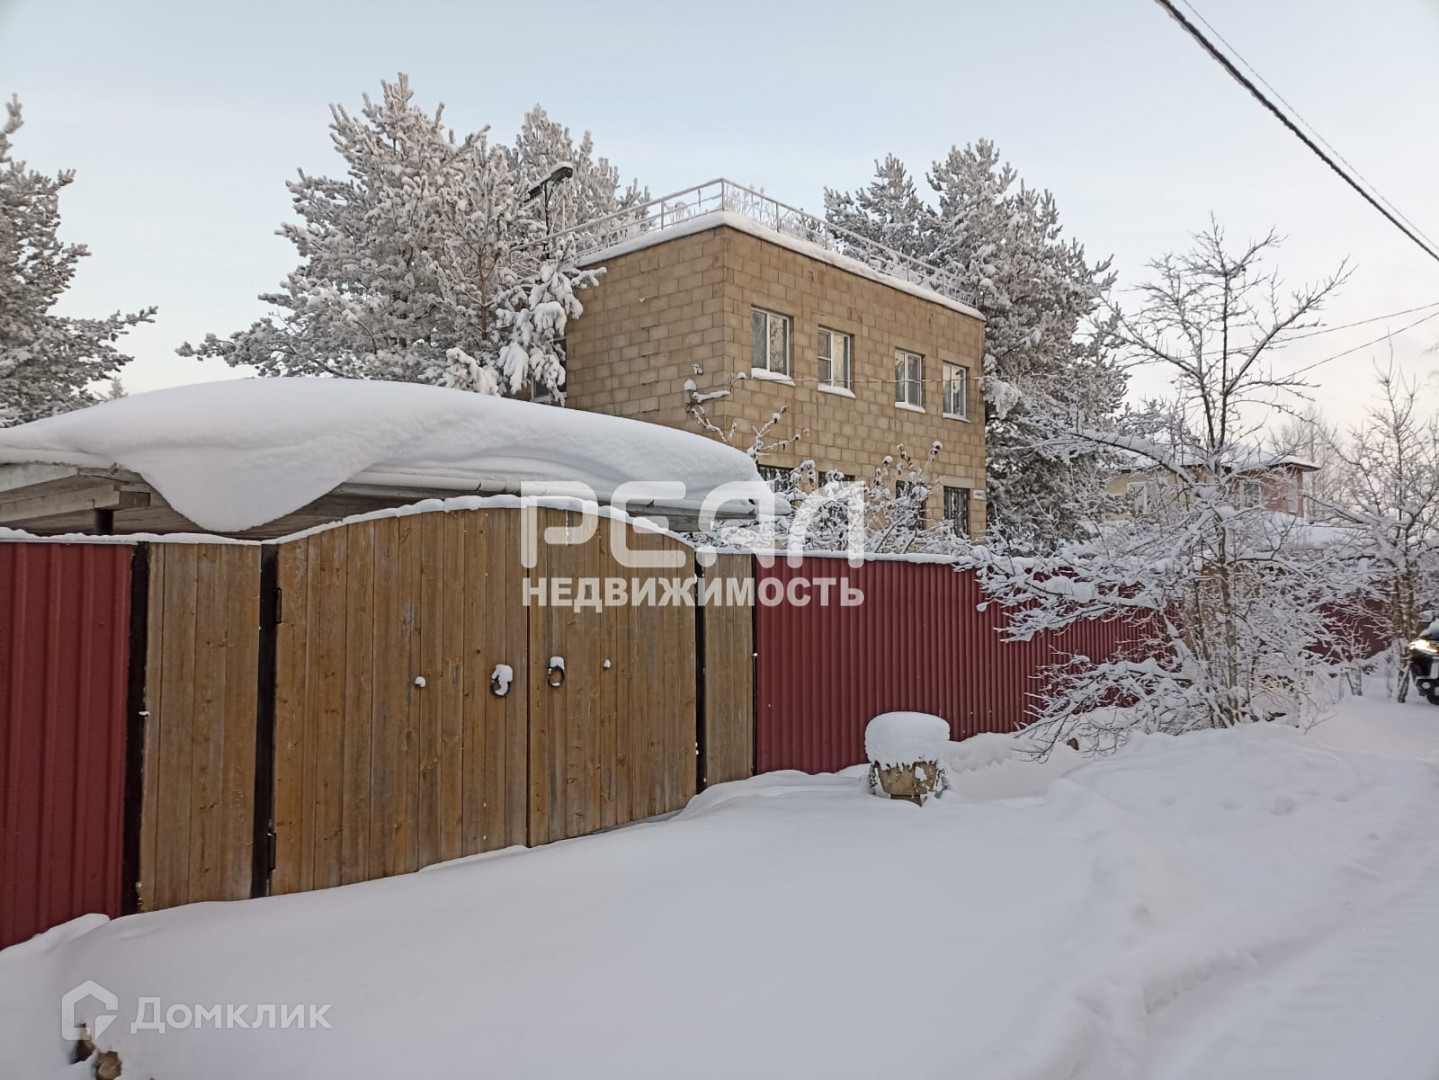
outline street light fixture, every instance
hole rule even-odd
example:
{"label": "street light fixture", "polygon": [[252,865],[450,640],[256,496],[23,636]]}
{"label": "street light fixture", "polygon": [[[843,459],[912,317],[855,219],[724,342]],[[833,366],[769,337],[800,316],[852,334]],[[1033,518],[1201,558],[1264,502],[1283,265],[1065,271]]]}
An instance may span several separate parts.
{"label": "street light fixture", "polygon": [[571,178],[574,174],[574,167],[567,163],[562,163],[556,167],[550,175],[530,189],[525,200],[526,204],[542,196],[544,200],[544,211],[547,237],[550,232],[549,201],[550,188],[554,185]]}

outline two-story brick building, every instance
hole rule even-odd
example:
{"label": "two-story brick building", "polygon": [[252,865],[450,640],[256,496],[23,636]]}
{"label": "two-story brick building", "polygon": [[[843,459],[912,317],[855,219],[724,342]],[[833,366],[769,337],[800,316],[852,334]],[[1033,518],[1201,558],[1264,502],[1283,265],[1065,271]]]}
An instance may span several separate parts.
{"label": "two-story brick building", "polygon": [[698,430],[697,410],[744,448],[782,407],[785,415],[767,431],[761,469],[790,469],[809,459],[821,470],[867,481],[884,458],[901,447],[922,460],[937,440],[942,447],[928,475],[933,488],[926,510],[930,522],[945,516],[976,537],[984,530],[984,412],[980,394],[984,326],[981,314],[945,283],[941,272],[828,226],[825,222],[723,180],[651,204],[642,215],[620,215],[611,228],[588,226],[581,261],[606,270],[598,286],[583,292],[584,315],[567,328],[567,406]]}

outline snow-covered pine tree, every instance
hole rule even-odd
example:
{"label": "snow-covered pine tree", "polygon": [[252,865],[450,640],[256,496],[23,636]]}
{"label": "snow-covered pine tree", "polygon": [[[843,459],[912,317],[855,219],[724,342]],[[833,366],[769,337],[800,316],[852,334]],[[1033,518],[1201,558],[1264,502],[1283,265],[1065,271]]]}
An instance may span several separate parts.
{"label": "snow-covered pine tree", "polygon": [[556,239],[554,250],[542,253],[537,271],[524,279],[515,279],[502,297],[497,319],[505,331],[506,342],[501,348],[498,361],[502,392],[517,396],[528,386],[540,396],[563,402],[565,379],[565,334],[568,321],[581,315],[584,310],[574,291],[596,284],[602,271],[577,268],[573,256],[573,235]]}
{"label": "snow-covered pine tree", "polygon": [[1027,187],[991,142],[982,140],[935,162],[926,179],[939,198],[937,212],[920,199],[902,163],[891,155],[879,165],[872,185],[853,194],[826,190],[828,221],[930,263],[972,296],[987,319],[983,382],[986,404],[988,526],[993,536],[1018,550],[1043,551],[1082,533],[1084,509],[1099,497],[1102,479],[1097,454],[1054,439],[1054,434],[1114,413],[1123,398],[1126,380],[1109,356],[1113,322],[1100,312],[1114,279],[1108,260],[1090,263],[1081,244],[1063,237],[1056,203],[1051,193]]}
{"label": "snow-covered pine tree", "polygon": [[331,139],[347,166],[344,180],[302,173],[287,184],[300,222],[284,224],[279,232],[294,244],[303,262],[283,283],[282,291],[260,296],[278,310],[225,340],[209,335],[199,347],[182,346],[179,353],[256,367],[263,375],[326,375],[433,383],[492,393],[498,391],[497,358],[501,340],[494,305],[518,207],[506,153],[490,149],[484,131],[458,138],[443,125],[443,105],[431,115],[415,104],[406,75],[385,84],[379,101],[366,96],[359,116],[332,105]]}
{"label": "snow-covered pine tree", "polygon": [[52,177],[36,172],[12,156],[12,138],[23,124],[19,99],[8,102],[6,122],[0,128],[0,427],[28,421],[97,402],[102,396],[91,389],[93,383],[116,379],[116,373],[130,358],[116,349],[114,343],[127,328],[153,319],[156,308],[95,319],[56,316],[52,310],[73,279],[79,260],[89,253],[85,245],[64,243],[58,238],[60,191],[74,179],[69,170]]}
{"label": "snow-covered pine tree", "polygon": [[1121,403],[1127,384],[1109,349],[1113,325],[1100,311],[1115,279],[1107,259],[1091,264],[1081,243],[1064,238],[1054,195],[1025,185],[991,142],[983,140],[951,152],[928,173],[939,202],[935,259],[967,288],[986,317],[983,389],[986,397],[987,518],[996,536],[1019,550],[1044,551],[1082,534],[1084,509],[1093,503],[1102,484],[1101,455],[1053,440],[1054,434],[1112,416]]}
{"label": "snow-covered pine tree", "polygon": [[[830,223],[909,257],[927,261],[933,259],[937,233],[935,212],[919,196],[913,179],[901,160],[890,153],[882,162],[876,161],[875,179],[867,186],[852,193],[826,188],[824,195],[826,220]],[[864,261],[873,261],[873,254],[866,248],[845,244],[841,235],[839,249]]]}
{"label": "snow-covered pine tree", "polygon": [[[535,109],[514,148],[489,143],[486,130],[460,137],[444,126],[442,105],[431,114],[418,105],[403,73],[374,101],[366,94],[359,116],[332,106],[331,140],[347,166],[344,180],[302,173],[288,185],[299,221],[281,227],[303,260],[278,292],[260,296],[277,310],[225,340],[210,334],[199,346],[182,345],[179,354],[254,366],[264,375],[325,375],[430,383],[485,393],[527,394],[536,383],[562,396],[564,323],[583,311],[574,293],[594,282],[597,271],[576,269],[564,243],[549,246],[549,234],[638,195],[636,187],[618,195],[618,172],[603,158],[595,160],[589,135],[575,148],[566,130]],[[576,176],[552,187],[550,230],[546,229],[541,201],[526,199],[532,185],[550,174],[565,154]]]}
{"label": "snow-covered pine tree", "polygon": [[[567,165],[575,171],[571,178],[552,187],[549,196],[549,233],[562,233],[597,219],[648,201],[650,193],[635,182],[623,187],[619,170],[605,158],[595,156],[591,132],[585,131],[577,147],[569,128],[551,119],[541,106],[536,105],[525,116],[515,144],[513,162],[521,197],[550,176],[558,166]],[[543,197],[525,203],[523,213],[531,240],[545,231],[545,206]]]}
{"label": "snow-covered pine tree", "polygon": [[1233,252],[1213,224],[1188,254],[1155,261],[1139,310],[1123,318],[1118,333],[1132,362],[1158,367],[1173,378],[1174,397],[1137,419],[1080,429],[1071,438],[1079,448],[1126,454],[1135,474],[1146,476],[1151,497],[1131,502],[1128,520],[1100,523],[1089,536],[1045,557],[1025,559],[991,551],[977,552],[985,589],[1013,611],[1010,623],[1020,638],[1094,618],[1125,620],[1133,635],[1125,656],[1102,660],[1080,657],[1060,671],[1039,709],[1038,732],[1050,745],[1073,738],[1086,749],[1112,749],[1130,730],[1178,732],[1283,716],[1301,721],[1322,693],[1328,607],[1363,580],[1316,539],[1308,523],[1257,504],[1245,476],[1262,461],[1255,449],[1259,423],[1305,385],[1299,376],[1276,370],[1272,358],[1293,335],[1318,324],[1315,315],[1345,277],[1343,273],[1286,295],[1276,275],[1263,269],[1264,258],[1277,244],[1272,234]]}

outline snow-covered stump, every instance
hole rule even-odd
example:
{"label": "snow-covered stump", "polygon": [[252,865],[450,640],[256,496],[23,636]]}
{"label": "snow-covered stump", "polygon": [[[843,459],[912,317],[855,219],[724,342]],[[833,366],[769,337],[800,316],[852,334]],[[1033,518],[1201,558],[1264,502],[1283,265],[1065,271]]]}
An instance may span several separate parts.
{"label": "snow-covered stump", "polygon": [[865,739],[866,753],[871,765],[869,781],[872,790],[876,782],[888,797],[907,800],[921,806],[927,795],[941,793],[946,783],[940,762],[942,750],[949,738],[949,724],[936,715],[914,712],[890,712],[875,717],[867,724]]}

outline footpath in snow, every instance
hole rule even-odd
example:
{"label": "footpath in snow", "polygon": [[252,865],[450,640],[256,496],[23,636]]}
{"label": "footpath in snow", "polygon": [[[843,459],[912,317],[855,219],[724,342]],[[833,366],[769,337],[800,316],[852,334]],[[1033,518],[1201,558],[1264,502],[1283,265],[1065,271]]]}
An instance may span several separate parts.
{"label": "footpath in snow", "polygon": [[[676,818],[528,851],[510,850],[383,881],[261,901],[199,905],[109,922],[90,916],[0,954],[0,1078],[81,1077],[59,1036],[59,998],[91,979],[120,999],[99,1046],[120,1052],[125,1076],[170,1080],[270,1077],[810,1077],[1159,1078],[1423,1078],[1439,1073],[1439,708],[1359,700],[1309,734],[1267,725],[1230,732],[1140,739],[1114,756],[1086,763],[1067,753],[1040,764],[1014,758],[1011,741],[990,736],[948,748],[953,790],[921,807],[867,795],[863,767],[819,778],[784,772],[707,790]],[[170,1005],[240,1007],[326,1006],[327,1027],[131,1029],[142,996]],[[80,1015],[95,1022],[105,1010],[88,998]]]}

